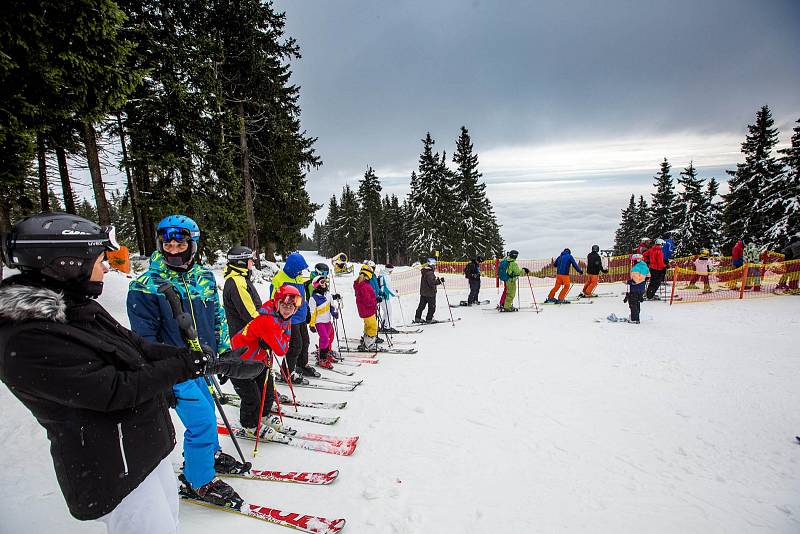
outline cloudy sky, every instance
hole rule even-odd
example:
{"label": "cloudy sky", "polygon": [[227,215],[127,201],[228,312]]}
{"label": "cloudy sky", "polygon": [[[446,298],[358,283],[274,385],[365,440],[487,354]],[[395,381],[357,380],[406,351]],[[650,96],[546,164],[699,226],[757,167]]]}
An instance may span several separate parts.
{"label": "cloudy sky", "polygon": [[435,148],[452,154],[460,125],[469,128],[507,244],[528,257],[552,256],[568,245],[580,253],[593,244],[611,245],[619,214],[631,193],[650,194],[653,175],[664,156],[673,164],[675,175],[693,159],[704,177],[725,178],[723,170],[740,161],[739,146],[760,105],[770,105],[785,144],[800,113],[800,7],[798,0],[722,1],[522,1],[276,0],[275,6],[287,14],[287,34],[297,39],[304,57],[293,63],[293,81],[301,86],[302,126],[319,140],[316,147],[325,164],[309,175],[308,188],[314,201],[324,203],[346,183],[356,184],[368,165],[375,168],[388,192],[405,194],[427,131],[436,139]]}

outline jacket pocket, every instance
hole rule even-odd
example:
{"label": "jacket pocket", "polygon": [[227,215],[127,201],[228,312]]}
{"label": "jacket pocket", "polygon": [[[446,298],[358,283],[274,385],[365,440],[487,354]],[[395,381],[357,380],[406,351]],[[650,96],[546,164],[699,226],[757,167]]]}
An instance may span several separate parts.
{"label": "jacket pocket", "polygon": [[123,472],[121,477],[126,477],[129,472],[126,454],[124,446],[124,437],[122,429],[122,422],[117,423],[118,436],[119,440],[119,446],[123,467]]}

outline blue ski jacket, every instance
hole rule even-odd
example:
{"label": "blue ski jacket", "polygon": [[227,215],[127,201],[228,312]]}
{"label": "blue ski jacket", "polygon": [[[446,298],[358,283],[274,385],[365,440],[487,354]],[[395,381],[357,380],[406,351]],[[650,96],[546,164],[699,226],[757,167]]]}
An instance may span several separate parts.
{"label": "blue ski jacket", "polygon": [[555,264],[557,268],[557,274],[562,275],[569,275],[570,271],[570,267],[573,267],[578,273],[583,274],[582,270],[576,262],[569,249],[565,249],[555,261]]}

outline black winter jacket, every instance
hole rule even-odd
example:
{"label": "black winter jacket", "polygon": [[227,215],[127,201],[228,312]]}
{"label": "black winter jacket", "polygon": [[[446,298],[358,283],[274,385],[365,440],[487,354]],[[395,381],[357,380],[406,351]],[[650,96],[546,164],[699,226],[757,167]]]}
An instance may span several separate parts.
{"label": "black winter jacket", "polygon": [[784,256],[784,261],[800,260],[800,241],[795,241],[794,243],[790,243],[785,247],[783,251]]}
{"label": "black winter jacket", "polygon": [[480,265],[475,261],[470,261],[466,267],[465,266],[464,273],[466,278],[472,280],[479,280],[481,277]]}
{"label": "black winter jacket", "polygon": [[225,282],[223,292],[223,306],[225,310],[229,331],[231,337],[242,330],[251,320],[259,315],[258,310],[262,305],[261,299],[251,279],[249,270],[228,266],[225,273]]}
{"label": "black winter jacket", "polygon": [[93,300],[74,304],[66,302],[60,293],[21,282],[19,277],[13,277],[0,285],[0,378],[46,430],[56,475],[71,514],[81,520],[96,519],[110,512],[156,468],[175,446],[175,434],[164,395],[171,386],[195,376],[188,349],[148,342],[119,324],[109,313]]}
{"label": "black winter jacket", "polygon": [[437,287],[441,282],[436,276],[434,270],[427,266],[422,268],[421,272],[420,295],[424,297],[435,297],[437,293]]}
{"label": "black winter jacket", "polygon": [[601,257],[597,252],[593,252],[593,251],[588,254],[587,259],[587,274],[594,275],[599,275],[601,271],[606,272],[608,271],[603,268]]}

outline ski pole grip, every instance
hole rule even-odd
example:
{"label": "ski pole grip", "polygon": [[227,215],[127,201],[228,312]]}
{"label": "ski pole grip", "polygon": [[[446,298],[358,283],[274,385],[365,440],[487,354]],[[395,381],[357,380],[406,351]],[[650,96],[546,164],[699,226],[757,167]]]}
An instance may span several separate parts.
{"label": "ski pole grip", "polygon": [[163,282],[158,286],[158,291],[164,295],[168,302],[172,311],[173,316],[178,323],[179,329],[185,341],[193,351],[203,352],[198,337],[191,318],[188,314],[183,311],[179,298],[175,290],[169,282]]}

